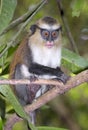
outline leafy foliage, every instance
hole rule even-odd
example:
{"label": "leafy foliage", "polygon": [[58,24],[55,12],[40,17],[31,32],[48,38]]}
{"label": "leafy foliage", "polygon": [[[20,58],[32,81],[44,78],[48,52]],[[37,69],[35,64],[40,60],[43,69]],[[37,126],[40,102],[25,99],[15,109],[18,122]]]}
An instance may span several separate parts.
{"label": "leafy foliage", "polygon": [[17,3],[17,1],[15,0],[8,0],[10,1],[5,0],[1,0],[1,6],[0,19],[0,33],[7,27],[13,16]]}
{"label": "leafy foliage", "polygon": [[75,0],[73,1],[72,10],[72,16],[75,17],[73,16],[79,17],[80,15],[83,4],[83,1],[81,0],[77,0],[79,1]]}
{"label": "leafy foliage", "polygon": [[0,87],[0,91],[11,103],[15,110],[17,114],[28,122],[29,122],[29,126],[32,130],[36,130],[33,125],[32,125],[29,117],[24,111],[22,106],[20,105],[15,96],[11,90],[11,88],[7,85],[1,85]]}
{"label": "leafy foliage", "polygon": [[88,60],[87,60],[73,52],[69,50],[64,48],[62,52],[62,62],[63,66],[64,66],[70,70],[71,72],[75,73],[80,72],[85,69],[88,68]]}
{"label": "leafy foliage", "polygon": [[49,127],[45,127],[41,126],[43,127],[38,127],[38,130],[66,130],[68,129],[61,128]]}
{"label": "leafy foliage", "polygon": [[74,16],[79,17],[82,11],[85,10],[86,10],[87,7],[86,7],[88,3],[87,4],[88,1],[84,0],[86,1],[84,3],[83,0],[76,0],[72,1],[72,6],[71,4],[72,8],[72,16],[74,17],[76,17]]}

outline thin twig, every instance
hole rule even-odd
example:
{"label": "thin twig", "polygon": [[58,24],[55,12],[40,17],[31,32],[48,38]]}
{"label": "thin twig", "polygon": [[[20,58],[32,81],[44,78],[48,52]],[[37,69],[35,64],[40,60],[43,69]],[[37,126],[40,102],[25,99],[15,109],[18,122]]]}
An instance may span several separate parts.
{"label": "thin twig", "polygon": [[78,54],[79,54],[78,49],[74,40],[71,33],[68,23],[67,19],[64,14],[63,6],[62,5],[61,0],[57,0],[58,9],[59,9],[62,20],[65,27],[66,32],[69,40],[71,44],[73,51],[77,53]]}
{"label": "thin twig", "polygon": [[53,80],[40,79],[32,82],[29,81],[31,80],[26,79],[22,80],[24,79],[18,79],[20,80],[14,79],[9,80],[7,79],[8,80],[4,79],[2,80],[0,80],[0,85],[9,84],[10,85],[23,84],[34,84],[38,85],[39,84],[52,85],[59,85],[60,83],[60,82]]}
{"label": "thin twig", "polygon": [[[75,76],[70,78],[70,79],[65,85],[61,82],[54,81],[54,82],[53,82],[49,80],[49,82],[42,80],[43,81],[39,80],[32,83],[36,84],[34,83],[39,84],[50,84],[56,85],[56,86],[52,89],[43,95],[30,105],[29,105],[25,107],[25,111],[28,113],[33,111],[39,108],[43,105],[45,104],[57,96],[64,93],[69,91],[71,89],[76,87],[81,84],[85,82],[88,82],[88,69],[84,71]],[[7,128],[9,127],[7,126],[11,125],[10,126],[11,129],[12,127],[14,124],[15,123],[20,120],[20,118],[18,118],[16,114],[15,114],[11,116],[6,123],[4,128],[6,128],[3,130],[12,130]],[[55,82],[56,82],[57,83],[55,84],[53,84]],[[57,86],[56,84],[58,84]],[[29,83],[30,85],[30,82]],[[14,121],[15,119],[15,122]]]}
{"label": "thin twig", "polygon": [[4,54],[11,46],[16,45],[16,40],[23,30],[27,25],[35,14],[42,8],[42,6],[46,4],[47,0],[44,0],[40,3],[42,4],[39,4],[33,13],[22,25],[17,33],[12,39],[8,44],[7,42],[7,46],[0,55],[0,59]]}
{"label": "thin twig", "polygon": [[17,19],[13,21],[11,21],[13,22],[9,24],[7,28],[5,28],[5,29],[0,35],[1,37],[3,35],[13,28],[26,21],[36,10],[36,8],[37,10],[39,6],[40,6],[42,2],[40,2],[40,4],[38,4],[34,10],[30,13],[30,10],[27,11],[29,12],[27,12],[23,15]]}
{"label": "thin twig", "polygon": [[[65,85],[61,82],[56,81],[56,84],[52,84],[57,86],[55,87],[46,93],[44,94],[46,95],[41,96],[38,100],[31,105],[29,105],[26,107],[25,108],[26,112],[27,112],[29,111],[27,110],[32,111],[40,107],[48,102],[54,98],[58,95],[62,94],[70,90],[71,89],[76,87],[81,84],[85,82],[88,82],[88,70],[84,71],[75,76],[70,78],[70,79]],[[50,85],[50,80],[49,83]]]}

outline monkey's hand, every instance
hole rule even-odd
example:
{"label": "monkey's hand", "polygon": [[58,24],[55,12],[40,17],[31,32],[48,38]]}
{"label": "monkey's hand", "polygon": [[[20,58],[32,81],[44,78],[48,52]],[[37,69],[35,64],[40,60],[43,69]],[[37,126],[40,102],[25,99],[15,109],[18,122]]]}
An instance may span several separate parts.
{"label": "monkey's hand", "polygon": [[63,71],[62,73],[62,71],[59,67],[55,68],[50,68],[52,67],[45,66],[35,63],[34,63],[30,66],[29,71],[30,72],[39,76],[40,77],[48,77],[45,79],[53,79],[61,81],[64,83],[66,83],[66,82],[69,78],[66,74],[65,75]]}
{"label": "monkey's hand", "polygon": [[62,73],[60,77],[58,77],[58,80],[61,80],[64,84],[68,81],[70,77],[63,73],[63,75]]}
{"label": "monkey's hand", "polygon": [[56,76],[57,76],[56,80],[62,81],[64,84],[68,81],[66,80],[69,80],[70,76],[66,75],[58,66],[56,69]]}

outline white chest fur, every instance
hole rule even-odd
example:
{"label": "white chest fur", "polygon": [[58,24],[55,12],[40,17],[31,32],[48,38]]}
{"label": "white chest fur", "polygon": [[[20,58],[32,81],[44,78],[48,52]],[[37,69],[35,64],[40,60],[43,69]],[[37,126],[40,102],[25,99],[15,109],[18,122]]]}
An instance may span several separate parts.
{"label": "white chest fur", "polygon": [[[56,48],[52,47],[54,48],[48,48],[50,49],[46,48],[40,49],[36,46],[37,47],[33,47],[31,48],[33,59],[33,61],[39,64],[54,68],[58,67],[59,65],[60,67],[61,55],[61,48]],[[21,72],[25,79],[26,78],[27,78],[31,76],[32,75],[29,71],[27,66],[23,64],[22,64],[21,68]],[[46,85],[42,85],[41,87],[37,92],[35,98],[39,97],[40,96],[48,90],[48,87]],[[39,75],[38,78],[42,78],[47,79],[58,78],[54,75],[45,74],[43,75]]]}
{"label": "white chest fur", "polygon": [[33,61],[39,64],[54,68],[57,68],[55,67],[60,66],[61,56],[61,48],[53,48],[55,47],[50,48],[46,48],[44,47],[43,49],[39,49],[36,45],[36,47],[33,47],[32,50]]}
{"label": "white chest fur", "polygon": [[[46,48],[40,49],[37,47],[33,47],[32,50],[33,61],[39,64],[54,68],[58,67],[59,65],[60,67],[61,55],[61,47],[60,49],[56,48]],[[42,85],[41,87],[37,92],[35,97],[37,98],[38,97],[47,91],[48,87],[46,85]],[[56,78],[57,77],[53,75],[49,75],[45,74],[46,75],[40,75],[39,78],[50,79]]]}

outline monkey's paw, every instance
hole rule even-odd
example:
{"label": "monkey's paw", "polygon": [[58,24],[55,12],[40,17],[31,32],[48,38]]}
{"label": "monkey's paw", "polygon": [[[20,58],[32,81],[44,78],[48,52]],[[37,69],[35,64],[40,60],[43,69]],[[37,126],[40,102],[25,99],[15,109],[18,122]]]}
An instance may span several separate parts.
{"label": "monkey's paw", "polygon": [[35,82],[33,81],[38,80],[38,76],[34,75],[31,75],[30,78],[30,82]]}
{"label": "monkey's paw", "polygon": [[62,73],[60,77],[58,77],[58,80],[62,81],[64,84],[70,79],[70,76],[65,75],[67,74]]}

